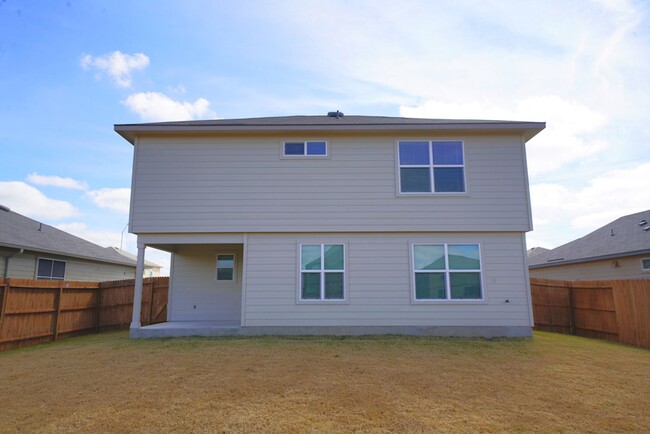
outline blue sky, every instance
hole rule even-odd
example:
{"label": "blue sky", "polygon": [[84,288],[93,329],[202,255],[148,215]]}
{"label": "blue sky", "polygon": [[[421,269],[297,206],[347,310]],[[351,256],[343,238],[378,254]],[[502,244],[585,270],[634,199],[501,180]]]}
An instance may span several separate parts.
{"label": "blue sky", "polygon": [[[113,124],[169,120],[319,114],[338,109],[348,114],[442,118],[465,118],[545,121],[549,127],[527,145],[535,230],[528,235],[528,246],[554,247],[585,234],[622,215],[650,208],[650,129],[650,3],[630,0],[532,1],[240,1],[0,1],[0,202],[16,211],[106,246],[119,244],[128,215],[132,146],[112,131]],[[166,265],[169,257],[152,250],[147,258]],[[125,236],[125,248],[135,251],[135,236]]]}

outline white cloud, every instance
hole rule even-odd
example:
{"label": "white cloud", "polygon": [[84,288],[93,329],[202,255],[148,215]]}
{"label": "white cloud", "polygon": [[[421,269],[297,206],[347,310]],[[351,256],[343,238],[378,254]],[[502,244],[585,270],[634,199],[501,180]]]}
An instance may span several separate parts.
{"label": "white cloud", "polygon": [[132,79],[132,72],[145,69],[150,63],[149,57],[142,53],[126,54],[119,51],[118,51],[95,57],[90,55],[84,55],[80,62],[81,66],[86,70],[93,69],[98,71],[97,77],[101,78],[103,74],[108,75],[119,87],[130,87]]}
{"label": "white cloud", "polygon": [[[122,234],[120,232],[107,229],[99,229],[89,228],[84,222],[72,222],[54,225],[59,229],[81,238],[104,247],[119,247]],[[130,234],[125,231],[124,236],[124,243],[129,242],[135,243],[135,236]]]}
{"label": "white cloud", "polygon": [[72,217],[79,215],[78,209],[68,202],[49,198],[42,193],[38,189],[23,182],[15,181],[0,182],[0,204],[7,206],[16,212],[35,219],[40,219],[57,220]]}
{"label": "white cloud", "polygon": [[121,213],[128,213],[130,204],[130,188],[104,188],[97,190],[90,190],[85,193],[92,201],[96,205],[102,208],[107,209]]}
{"label": "white cloud", "polygon": [[593,138],[605,124],[605,117],[583,105],[564,100],[558,96],[529,97],[505,106],[499,105],[499,103],[485,104],[475,101],[449,103],[431,100],[415,107],[401,106],[399,111],[402,116],[411,117],[453,119],[481,119],[545,121],[548,127],[532,140],[527,147],[529,172],[531,176],[556,170],[568,164],[596,154],[608,145],[604,141]]}
{"label": "white cloud", "polygon": [[644,186],[650,172],[650,161],[621,169],[611,170],[597,175],[584,186],[573,188],[554,183],[540,183],[531,186],[531,196],[534,226],[535,230],[528,236],[529,246],[555,247],[577,238],[576,233],[584,235],[621,216],[650,209],[650,190]]}
{"label": "white cloud", "polygon": [[211,110],[209,101],[203,98],[199,98],[194,102],[186,102],[174,100],[162,93],[156,92],[144,92],[131,95],[122,103],[131,110],[136,113],[145,121],[173,121],[192,120],[202,118],[212,118],[216,117],[216,113]]}
{"label": "white cloud", "polygon": [[81,190],[86,190],[88,187],[85,181],[79,181],[69,177],[49,176],[40,175],[36,173],[32,173],[27,176],[27,182],[37,185],[51,186],[70,189]]}

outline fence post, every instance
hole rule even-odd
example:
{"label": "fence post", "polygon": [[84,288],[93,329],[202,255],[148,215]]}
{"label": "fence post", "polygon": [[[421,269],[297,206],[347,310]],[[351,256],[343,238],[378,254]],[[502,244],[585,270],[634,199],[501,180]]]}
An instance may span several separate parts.
{"label": "fence post", "polygon": [[98,333],[100,332],[101,321],[102,299],[102,283],[100,282],[97,287],[97,304],[96,321],[95,332]]}
{"label": "fence post", "polygon": [[2,293],[2,297],[0,300],[0,339],[2,339],[2,333],[4,322],[6,307],[8,298],[8,294],[10,290],[11,284],[10,279],[4,279],[2,287],[3,292]]}
{"label": "fence post", "polygon": [[53,337],[54,342],[58,339],[59,325],[59,320],[61,312],[61,301],[63,289],[64,281],[60,281],[58,285],[57,292],[55,299],[55,308],[56,310],[54,314]]}
{"label": "fence post", "polygon": [[569,322],[570,334],[575,336],[574,308],[573,303],[572,290],[572,286],[571,282],[567,282],[566,289],[567,287],[567,295],[568,301],[567,303],[569,311]]}
{"label": "fence post", "polygon": [[148,324],[152,324],[153,322],[154,302],[155,280],[154,278],[150,278],[151,290],[150,307]]}

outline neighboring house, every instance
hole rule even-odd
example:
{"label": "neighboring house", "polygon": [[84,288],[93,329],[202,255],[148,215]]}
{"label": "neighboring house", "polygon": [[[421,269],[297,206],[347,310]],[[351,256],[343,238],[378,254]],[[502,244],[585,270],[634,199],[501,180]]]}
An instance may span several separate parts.
{"label": "neighboring house", "polygon": [[301,116],[116,125],[114,129],[134,146],[134,166],[129,229],[138,236],[138,263],[141,268],[147,246],[172,252],[167,324],[141,327],[139,317],[142,283],[137,281],[132,337],[199,334],[345,334],[390,333],[468,336],[530,336],[533,324],[524,234],[532,228],[524,143],[543,129],[545,123],[528,122],[418,119],[365,116],[343,116],[338,112],[325,116]]}
{"label": "neighboring house", "polygon": [[578,239],[539,255],[529,258],[530,276],[534,277],[565,280],[596,280],[650,278],[650,210],[622,217]]}
{"label": "neighboring house", "polygon": [[[144,268],[143,277],[147,278],[154,277],[159,277],[161,274],[161,270],[162,266],[150,261],[146,260],[144,262]],[[122,250],[117,247],[107,247],[107,248],[120,254],[134,261],[134,264],[137,259],[137,256],[132,254],[128,251]]]}
{"label": "neighboring house", "polygon": [[11,278],[80,281],[101,281],[131,279],[135,278],[136,261],[50,226],[31,219],[10,210],[6,207],[0,205],[0,278]]}
{"label": "neighboring house", "polygon": [[549,251],[549,249],[541,247],[533,247],[527,250],[527,257],[530,259],[538,255]]}

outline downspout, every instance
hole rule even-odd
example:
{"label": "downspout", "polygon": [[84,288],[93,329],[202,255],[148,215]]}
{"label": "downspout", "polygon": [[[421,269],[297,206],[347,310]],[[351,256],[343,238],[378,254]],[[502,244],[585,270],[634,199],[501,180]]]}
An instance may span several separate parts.
{"label": "downspout", "polygon": [[7,278],[8,276],[9,265],[10,259],[16,256],[21,255],[23,254],[24,250],[23,248],[20,248],[18,252],[13,254],[8,255],[5,257],[5,261],[4,272],[3,278]]}

